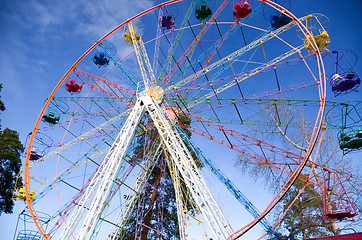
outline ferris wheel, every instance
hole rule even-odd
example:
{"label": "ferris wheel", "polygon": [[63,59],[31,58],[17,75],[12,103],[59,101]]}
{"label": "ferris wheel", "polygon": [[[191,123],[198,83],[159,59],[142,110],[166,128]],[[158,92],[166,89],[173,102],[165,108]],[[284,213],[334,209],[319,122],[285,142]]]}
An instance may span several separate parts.
{"label": "ferris wheel", "polygon": [[[119,25],[94,44],[71,66],[53,90],[40,113],[29,140],[24,175],[25,193],[30,213],[44,239],[120,239],[127,234],[128,228],[134,222],[135,239],[142,239],[142,233],[161,240],[167,208],[162,204],[169,194],[174,194],[177,211],[172,213],[177,220],[179,239],[236,239],[260,223],[265,233],[279,238],[267,220],[269,214],[303,171],[307,162],[313,162],[318,150],[317,142],[321,136],[327,87],[322,55],[327,49],[329,37],[323,25],[314,14],[298,18],[286,9],[271,1],[207,1],[201,0],[185,1],[171,0],[144,11]],[[243,195],[237,182],[231,180],[219,169],[224,165],[234,166],[230,158],[236,154],[272,168],[280,174],[281,188],[261,212]],[[229,198],[235,198],[246,210],[240,216],[250,213],[255,220],[241,226],[239,221],[231,221],[214,195],[212,185],[203,176],[208,168],[224,186]],[[298,149],[286,148],[285,135],[299,134],[300,129],[289,124],[293,119],[283,120],[283,112],[286,108],[293,109],[310,122],[306,152],[301,154]],[[280,138],[270,138],[266,132],[271,127],[284,131]],[[44,212],[50,216],[46,228],[37,213]],[[265,17],[266,7],[273,13],[272,21],[267,21]],[[282,164],[286,159],[296,162],[293,167]],[[200,237],[200,227],[207,233]],[[307,23],[313,21],[313,30]],[[315,104],[303,104],[308,100]]]}

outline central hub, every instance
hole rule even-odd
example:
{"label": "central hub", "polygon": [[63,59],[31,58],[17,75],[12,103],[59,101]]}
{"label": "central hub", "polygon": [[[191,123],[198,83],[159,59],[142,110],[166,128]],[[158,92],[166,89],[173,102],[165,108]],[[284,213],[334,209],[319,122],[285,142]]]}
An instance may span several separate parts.
{"label": "central hub", "polygon": [[147,90],[146,90],[154,100],[158,103],[159,103],[163,100],[164,90],[159,86],[156,85],[151,88]]}

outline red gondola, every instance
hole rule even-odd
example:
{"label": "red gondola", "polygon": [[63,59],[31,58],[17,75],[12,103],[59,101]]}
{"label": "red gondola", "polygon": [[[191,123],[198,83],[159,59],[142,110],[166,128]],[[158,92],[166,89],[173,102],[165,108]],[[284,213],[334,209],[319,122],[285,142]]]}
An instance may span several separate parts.
{"label": "red gondola", "polygon": [[235,3],[233,10],[233,15],[237,20],[238,21],[248,16],[252,11],[250,4],[246,1],[245,2],[241,4],[239,3]]}
{"label": "red gondola", "polygon": [[82,88],[82,85],[77,84],[74,79],[71,79],[70,81],[66,83],[66,90],[71,93],[77,93],[81,92]]}

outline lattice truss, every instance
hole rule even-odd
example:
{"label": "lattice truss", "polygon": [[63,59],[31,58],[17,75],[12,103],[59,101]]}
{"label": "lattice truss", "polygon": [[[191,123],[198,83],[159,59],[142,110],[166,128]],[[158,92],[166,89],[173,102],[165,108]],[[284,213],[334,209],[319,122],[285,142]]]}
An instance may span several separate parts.
{"label": "lattice truss", "polygon": [[[23,199],[27,201],[31,215],[38,230],[45,239],[121,239],[132,232],[135,239],[162,239],[166,224],[178,223],[177,233],[180,239],[235,239],[245,234],[255,226],[260,226],[264,235],[280,239],[275,229],[279,223],[271,224],[266,217],[280,201],[300,175],[307,176],[301,179],[306,185],[312,185],[323,195],[323,187],[312,171],[323,172],[317,162],[318,150],[324,131],[324,109],[338,107],[340,103],[326,100],[327,87],[323,61],[337,54],[326,48],[330,41],[319,15],[310,15],[298,18],[284,8],[271,1],[260,1],[244,6],[242,1],[234,2],[226,0],[212,6],[206,1],[191,0],[173,5],[174,0],[144,11],[113,29],[90,48],[66,73],[47,100],[29,137],[24,175]],[[260,211],[240,190],[243,176],[231,179],[221,170],[235,154],[266,171],[271,176],[278,176],[278,191]],[[214,187],[207,172],[213,173],[227,193],[226,197],[213,194]],[[287,138],[301,135],[301,127],[307,143],[298,142],[305,151],[288,146]],[[236,200],[243,210],[226,209],[220,203],[220,198]],[[37,211],[47,212],[51,216],[46,226],[38,218]],[[173,213],[164,204],[172,194],[176,207]],[[277,14],[273,22],[267,21],[265,15],[270,13]],[[336,130],[339,126],[331,125],[328,129]],[[237,212],[237,220],[229,216]]]}

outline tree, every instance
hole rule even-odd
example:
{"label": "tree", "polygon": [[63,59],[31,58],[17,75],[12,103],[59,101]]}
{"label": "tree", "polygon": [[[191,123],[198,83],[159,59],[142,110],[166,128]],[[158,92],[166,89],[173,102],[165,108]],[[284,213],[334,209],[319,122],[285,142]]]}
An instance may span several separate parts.
{"label": "tree", "polygon": [[[136,231],[140,239],[179,239],[179,225],[177,211],[177,204],[175,190],[171,174],[170,173],[170,168],[166,166],[169,157],[166,149],[161,150],[159,156],[143,190],[134,206],[139,206],[138,209],[134,209],[128,221],[127,225],[120,234],[119,239],[128,240],[135,239]],[[154,126],[153,122],[149,120],[148,114],[146,114],[136,133],[137,138],[137,142],[130,158],[132,162],[139,164],[149,156],[153,156],[155,152],[150,148],[145,147],[150,141],[153,146],[161,145],[161,140],[157,130]],[[186,135],[190,136],[192,134],[187,129],[191,122],[189,117],[181,113],[175,120],[178,125],[183,129]],[[154,231],[150,231],[150,228],[157,229],[158,219],[162,214],[162,231],[161,236]],[[193,215],[195,211],[190,200],[185,204],[189,214]],[[195,162],[198,167],[203,167],[201,161],[197,158],[195,153],[189,148]],[[182,192],[187,192],[186,184],[181,179],[180,184]]]}
{"label": "tree", "polygon": [[[20,158],[22,151],[23,153],[24,148],[19,140],[19,136],[17,132],[7,128],[2,131],[0,125],[0,213],[11,213],[14,205],[14,200],[12,199],[15,182],[21,167],[21,162]],[[4,103],[0,99],[0,110],[4,112],[5,108]],[[18,184],[21,185],[21,181],[18,181]],[[2,87],[0,83],[0,92]]]}
{"label": "tree", "polygon": [[[5,109],[4,103],[0,100],[0,111],[4,111]],[[0,84],[0,91],[1,93],[2,85],[2,84]],[[1,124],[0,126],[1,128]]]}
{"label": "tree", "polygon": [[[7,128],[0,132],[0,162],[1,160],[0,169],[0,214],[4,212],[7,213],[12,213],[14,202],[12,198],[15,184],[17,177],[21,167],[21,163],[20,156],[24,149],[23,146],[19,140],[19,137],[17,132]],[[18,181],[18,184],[21,185],[21,181]]]}
{"label": "tree", "polygon": [[[275,221],[279,222],[277,230],[292,239],[294,235],[298,235],[310,237],[316,237],[340,234],[339,227],[336,220],[322,221],[322,214],[320,209],[323,205],[323,196],[325,190],[323,186],[323,168],[330,169],[336,172],[341,176],[351,176],[344,186],[351,197],[351,194],[356,201],[360,199],[361,193],[361,187],[358,172],[352,166],[349,158],[342,158],[336,137],[336,133],[332,130],[322,130],[324,137],[319,140],[320,146],[316,161],[319,167],[318,170],[311,157],[298,179],[284,197],[279,205],[274,211]],[[312,130],[309,123],[308,115],[303,111],[304,108],[290,104],[288,100],[282,99],[275,99],[275,100],[260,102],[260,115],[264,118],[267,123],[265,126],[260,126],[249,129],[257,138],[265,140],[272,144],[280,146],[282,145],[285,150],[296,153],[302,156],[306,153],[310,134]],[[279,190],[289,177],[284,175],[270,165],[261,163],[244,156],[239,156],[235,163],[243,170],[251,175],[254,179],[263,179],[270,190]],[[300,163],[291,161],[289,158],[279,158],[275,156],[268,158],[274,164],[278,163],[291,171]],[[282,213],[289,207],[293,201],[293,204],[281,221],[279,221]],[[316,185],[310,185],[304,186],[311,178]],[[360,222],[359,218],[356,222]]]}
{"label": "tree", "polygon": [[[160,190],[161,172],[159,167],[155,167],[152,172],[147,182],[148,183],[143,192],[145,197],[142,202],[143,208],[140,213],[135,208],[127,225],[124,235],[121,239],[128,240],[135,239],[136,228],[137,226],[138,214],[144,215],[143,222],[144,226],[142,228],[141,233],[141,239],[178,239],[179,233],[177,214],[177,210],[175,204],[175,192],[170,174],[167,169],[164,178],[164,184],[165,188],[163,191],[168,194],[164,194],[163,206],[157,206],[161,202],[156,202],[156,198]],[[157,219],[157,211],[158,207],[163,207],[163,220],[162,237],[158,236],[155,232],[149,230],[148,226],[149,226],[155,229],[155,225],[159,223],[151,220]],[[137,199],[136,206],[140,204],[141,199]]]}
{"label": "tree", "polygon": [[[284,218],[283,224],[289,233],[287,237],[290,239],[307,239],[313,237],[324,237],[328,236],[329,230],[325,228],[325,224],[324,220],[321,215],[319,209],[323,205],[323,201],[320,196],[320,195],[313,185],[311,184],[306,185],[305,181],[297,180],[293,185],[291,189],[286,194],[282,201],[284,211],[287,207],[291,205],[290,210],[286,214]],[[298,197],[299,191],[304,187],[305,187],[303,192]],[[308,176],[302,175],[301,177],[307,179]],[[292,200],[294,202],[291,206]]]}

